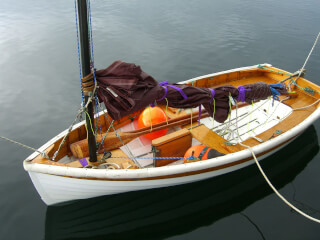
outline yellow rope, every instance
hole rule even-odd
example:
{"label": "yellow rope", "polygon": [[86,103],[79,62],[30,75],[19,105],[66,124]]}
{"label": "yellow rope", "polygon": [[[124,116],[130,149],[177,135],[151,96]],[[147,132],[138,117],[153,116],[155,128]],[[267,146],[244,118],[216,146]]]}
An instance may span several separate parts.
{"label": "yellow rope", "polygon": [[167,115],[168,102],[167,98],[165,98],[166,102],[166,120],[168,126],[168,113]]}
{"label": "yellow rope", "polygon": [[193,116],[193,112],[191,107],[191,126],[190,131],[192,134],[193,124],[192,120]]}
{"label": "yellow rope", "polygon": [[[85,113],[89,120],[91,129],[94,136],[95,136],[95,131],[94,133],[92,122],[89,114],[86,110]],[[88,137],[88,130],[86,122],[85,121],[85,126],[87,133],[87,139]]]}
{"label": "yellow rope", "polygon": [[213,108],[214,106],[213,115],[213,124],[212,128],[214,128],[214,124],[215,114],[215,100],[213,97]]}
{"label": "yellow rope", "polygon": [[152,118],[151,111],[151,107],[149,107],[149,111],[150,123],[150,132],[152,132]]}
{"label": "yellow rope", "polygon": [[252,107],[252,111],[250,113],[249,122],[248,120],[247,127],[249,134],[250,135],[252,131],[250,131],[250,123],[252,118],[252,114],[254,107],[254,106],[253,99],[251,103]]}
{"label": "yellow rope", "polygon": [[[191,107],[191,126],[190,131],[192,134],[193,124],[192,120],[193,116],[193,111]],[[192,83],[192,86],[194,86],[194,80]]]}

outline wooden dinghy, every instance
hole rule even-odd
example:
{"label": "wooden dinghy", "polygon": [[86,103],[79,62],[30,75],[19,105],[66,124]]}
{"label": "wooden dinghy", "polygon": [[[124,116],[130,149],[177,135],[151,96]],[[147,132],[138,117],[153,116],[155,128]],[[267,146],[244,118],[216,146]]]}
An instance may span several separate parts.
{"label": "wooden dinghy", "polygon": [[[85,124],[82,122],[72,127],[71,131],[66,130],[55,137],[39,148],[39,152],[45,152],[51,160],[36,152],[29,156],[24,162],[24,168],[29,174],[43,201],[49,205],[73,200],[140,190],[165,187],[194,182],[224,174],[243,168],[254,163],[252,153],[247,147],[251,148],[260,161],[288,144],[318,119],[320,115],[319,95],[320,87],[310,82],[301,76],[295,82],[296,76],[286,71],[273,67],[268,64],[263,64],[211,74],[192,79],[181,83],[197,87],[214,88],[227,84],[236,87],[261,82],[268,84],[276,84],[282,81],[286,84],[289,94],[279,96],[276,100],[272,97],[249,104],[238,104],[230,102],[230,113],[226,121],[222,123],[214,121],[214,115],[204,114],[198,116],[198,109],[184,110],[162,106],[170,120],[167,124],[171,127],[166,135],[148,142],[137,134],[140,130],[133,130],[134,136],[130,135],[129,140],[125,145],[105,142],[105,146],[110,146],[111,157],[105,159],[103,154],[98,155],[98,162],[89,163],[86,151],[86,146],[80,143],[87,137]],[[100,124],[103,133],[108,132],[117,137],[123,132],[130,132],[141,110],[113,122],[114,129],[110,127],[112,120],[108,113],[102,112],[96,116],[95,121]],[[203,144],[221,154],[207,160],[191,159],[183,160],[184,152],[192,145]],[[162,123],[153,128],[157,130],[164,127]],[[118,134],[110,133],[116,129]],[[54,156],[58,149],[58,154]]]}

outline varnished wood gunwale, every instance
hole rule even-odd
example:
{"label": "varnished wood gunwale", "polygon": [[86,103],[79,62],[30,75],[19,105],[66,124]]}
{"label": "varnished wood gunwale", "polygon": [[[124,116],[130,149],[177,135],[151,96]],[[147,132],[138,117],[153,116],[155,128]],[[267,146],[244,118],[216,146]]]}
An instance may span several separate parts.
{"label": "varnished wood gunwale", "polygon": [[[118,179],[110,178],[96,178],[74,177],[70,176],[54,175],[56,176],[69,178],[73,178],[86,180],[105,181],[136,181],[153,180],[157,180],[174,178],[191,176],[209,172],[214,171],[220,170],[234,166],[253,160],[253,157],[248,157],[243,159],[213,167],[200,170],[193,171],[189,171],[184,173],[165,175],[158,176],[154,177],[136,178],[116,178]],[[283,142],[277,146],[269,149],[256,155],[256,157],[259,157],[268,153],[286,144],[298,136],[294,136],[288,140]]]}

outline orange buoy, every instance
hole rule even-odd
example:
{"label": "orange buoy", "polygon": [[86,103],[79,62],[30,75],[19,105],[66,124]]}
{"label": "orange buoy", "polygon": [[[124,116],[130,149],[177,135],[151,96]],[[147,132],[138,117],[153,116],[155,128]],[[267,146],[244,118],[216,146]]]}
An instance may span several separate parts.
{"label": "orange buoy", "polygon": [[[156,107],[147,107],[140,115],[138,119],[138,126],[139,128],[143,128],[147,126],[153,125],[168,120],[168,118],[163,110],[159,107],[155,106]],[[151,140],[163,136],[167,133],[168,129],[164,129],[158,131],[143,135],[145,137]]]}

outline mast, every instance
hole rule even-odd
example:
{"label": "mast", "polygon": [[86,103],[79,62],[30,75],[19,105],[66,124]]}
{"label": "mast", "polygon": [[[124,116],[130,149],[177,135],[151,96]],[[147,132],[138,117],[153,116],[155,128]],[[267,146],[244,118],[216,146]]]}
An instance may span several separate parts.
{"label": "mast", "polygon": [[[77,0],[78,8],[79,35],[80,45],[81,61],[81,65],[83,77],[91,73],[90,66],[91,61],[90,57],[89,36],[88,27],[87,4],[87,0]],[[88,106],[87,111],[90,117],[90,119],[86,113],[85,118],[88,134],[88,142],[90,162],[97,162],[96,149],[96,143],[94,134],[91,129],[95,129],[94,127],[94,120],[93,103],[91,102]],[[89,94],[84,94],[84,104],[87,104],[89,98]]]}

